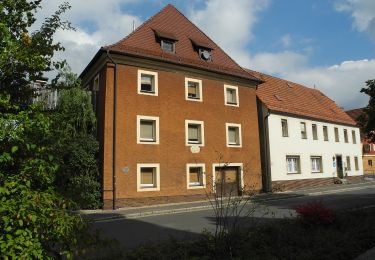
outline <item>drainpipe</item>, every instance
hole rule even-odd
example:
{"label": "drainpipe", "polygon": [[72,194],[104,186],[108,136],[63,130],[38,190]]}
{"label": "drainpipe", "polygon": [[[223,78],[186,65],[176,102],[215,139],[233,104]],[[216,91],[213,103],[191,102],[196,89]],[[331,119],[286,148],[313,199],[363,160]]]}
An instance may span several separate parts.
{"label": "drainpipe", "polygon": [[113,210],[116,210],[116,113],[117,93],[117,64],[112,58],[109,54],[109,50],[107,50],[106,54],[109,59],[114,65],[114,84],[113,88],[114,88],[113,114],[113,126],[112,147],[112,181],[113,201]]}
{"label": "drainpipe", "polygon": [[268,124],[267,120],[270,115],[270,112],[268,111],[266,116],[264,118],[265,139],[265,147],[266,165],[266,192],[268,192],[272,191],[271,182],[270,169],[270,164],[269,145],[269,137]]}

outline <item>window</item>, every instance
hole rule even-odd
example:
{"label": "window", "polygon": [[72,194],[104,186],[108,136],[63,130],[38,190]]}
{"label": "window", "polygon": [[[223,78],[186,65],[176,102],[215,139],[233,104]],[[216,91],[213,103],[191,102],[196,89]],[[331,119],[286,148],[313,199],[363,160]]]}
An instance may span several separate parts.
{"label": "window", "polygon": [[225,101],[225,105],[230,106],[239,106],[238,88],[239,87],[233,86],[224,85],[224,91]]}
{"label": "window", "polygon": [[368,153],[369,151],[370,153],[371,146],[370,148],[370,144],[364,144],[363,146],[364,152]]}
{"label": "window", "polygon": [[241,125],[240,124],[226,123],[226,131],[227,147],[242,147],[241,127]]}
{"label": "window", "polygon": [[157,117],[143,116],[137,116],[137,143],[140,144],[159,144],[159,118]]}
{"label": "window", "polygon": [[324,141],[328,141],[329,139],[328,134],[328,130],[327,126],[323,126]]}
{"label": "window", "polygon": [[185,120],[186,145],[188,146],[195,145],[204,146],[204,122],[202,121]]}
{"label": "window", "polygon": [[369,166],[373,166],[373,164],[372,160],[368,160],[368,164]]}
{"label": "window", "polygon": [[151,95],[157,96],[158,94],[158,76],[157,72],[153,72],[141,70],[138,70],[138,94]]}
{"label": "window", "polygon": [[185,98],[186,100],[197,101],[203,101],[202,90],[202,81],[200,80],[188,78],[185,78]]}
{"label": "window", "polygon": [[312,130],[313,136],[313,140],[318,140],[317,125],[316,124],[312,124]]}
{"label": "window", "polygon": [[282,136],[284,137],[288,137],[288,124],[286,119],[282,119],[281,121],[282,131]]}
{"label": "window", "polygon": [[203,188],[206,186],[205,173],[205,164],[187,164],[187,189],[192,189]]}
{"label": "window", "polygon": [[161,47],[164,51],[172,53],[175,53],[175,42],[173,41],[168,40],[164,39],[162,39],[161,42]]}
{"label": "window", "polygon": [[286,163],[287,173],[290,174],[296,174],[300,173],[300,156],[286,156]]}
{"label": "window", "polygon": [[348,136],[347,129],[344,129],[344,139],[345,143],[348,143]]}
{"label": "window", "polygon": [[99,78],[99,74],[97,74],[94,80],[93,87],[93,91],[99,91],[99,85],[100,83]]}
{"label": "window", "polygon": [[339,142],[339,132],[337,127],[335,127],[334,130],[335,138],[335,142]]}
{"label": "window", "polygon": [[354,157],[355,166],[355,170],[358,171],[359,169],[358,157]]}
{"label": "window", "polygon": [[306,124],[307,123],[302,122],[300,123],[301,131],[301,138],[303,139],[307,139]]}
{"label": "window", "polygon": [[350,156],[346,156],[346,167],[347,171],[351,171],[351,167]]}
{"label": "window", "polygon": [[158,164],[137,164],[137,191],[159,191],[160,189],[160,165]]}
{"label": "window", "polygon": [[352,140],[353,144],[356,144],[356,135],[355,130],[352,130]]}
{"label": "window", "polygon": [[322,168],[322,157],[320,156],[311,156],[311,169],[312,173],[321,173],[323,171]]}

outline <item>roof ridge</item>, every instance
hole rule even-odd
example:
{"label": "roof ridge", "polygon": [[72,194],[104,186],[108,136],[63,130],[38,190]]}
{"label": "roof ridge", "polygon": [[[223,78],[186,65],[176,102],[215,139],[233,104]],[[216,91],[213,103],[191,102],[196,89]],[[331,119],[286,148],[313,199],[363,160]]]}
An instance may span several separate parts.
{"label": "roof ridge", "polygon": [[104,48],[110,48],[115,46],[119,44],[124,41],[130,37],[146,25],[156,16],[163,12],[166,9],[171,7],[177,10],[178,12],[178,9],[173,5],[169,3],[168,5],[167,5],[158,12],[151,16],[146,20],[143,23],[130,33],[129,34],[118,41],[112,44],[104,46]]}

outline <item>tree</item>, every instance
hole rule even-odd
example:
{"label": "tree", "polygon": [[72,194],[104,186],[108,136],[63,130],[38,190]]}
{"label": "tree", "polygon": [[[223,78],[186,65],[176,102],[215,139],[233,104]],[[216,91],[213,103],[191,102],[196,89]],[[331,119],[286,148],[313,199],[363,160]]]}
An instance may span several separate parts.
{"label": "tree", "polygon": [[[4,112],[0,113],[0,145],[3,149],[0,153],[0,221],[0,252],[4,258],[60,258],[64,256],[70,259],[75,251],[88,245],[82,245],[89,237],[86,224],[81,218],[70,211],[70,203],[55,191],[53,184],[58,166],[58,161],[54,158],[51,143],[51,128],[52,122],[48,116],[39,111],[38,107],[30,106],[26,110],[11,104],[9,96],[0,95],[0,110]],[[86,239],[81,239],[83,235]]]}
{"label": "tree", "polygon": [[71,7],[68,3],[63,3],[53,15],[45,19],[40,29],[30,33],[30,27],[36,22],[35,13],[41,6],[41,0],[27,1],[29,0],[2,0],[0,3],[0,39],[2,39],[0,46],[0,92],[8,94],[12,103],[27,105],[33,95],[33,91],[30,85],[31,82],[42,77],[44,73],[64,66],[66,61],[53,61],[52,58],[55,52],[64,50],[63,46],[58,42],[53,42],[53,36],[58,29],[73,29],[69,22],[60,20],[60,16]]}
{"label": "tree", "polygon": [[66,197],[74,201],[81,208],[99,208],[101,205],[101,191],[100,178],[98,166],[98,158],[99,144],[96,138],[96,118],[91,103],[91,99],[90,94],[80,88],[80,82],[76,75],[70,71],[69,66],[59,72],[59,76],[60,80],[55,82],[55,86],[59,90],[59,100],[56,110],[51,114],[53,123],[54,148],[55,154],[59,161],[60,166],[58,170],[55,182],[57,190]]}
{"label": "tree", "polygon": [[55,52],[63,49],[60,43],[55,43],[52,38],[57,29],[69,29],[71,24],[60,20],[60,15],[71,7],[65,2],[51,17],[46,18],[40,29],[30,33],[29,28],[35,21],[35,12],[40,6],[41,0],[1,0],[0,5],[0,146],[0,252],[2,258],[28,259],[41,258],[70,258],[82,248],[86,248],[92,240],[85,221],[72,212],[71,202],[60,195],[54,185],[61,161],[55,154],[54,133],[54,122],[49,114],[42,111],[40,105],[29,105],[29,100],[34,95],[29,83],[42,76],[46,72],[64,65],[63,61],[53,63],[52,58]]}
{"label": "tree", "polygon": [[363,128],[365,133],[369,139],[373,142],[375,142],[375,79],[371,80],[367,80],[366,83],[366,88],[361,88],[361,93],[365,93],[366,94],[370,97],[369,102],[369,104],[364,109],[365,115],[360,118],[359,121],[364,123],[363,124]]}

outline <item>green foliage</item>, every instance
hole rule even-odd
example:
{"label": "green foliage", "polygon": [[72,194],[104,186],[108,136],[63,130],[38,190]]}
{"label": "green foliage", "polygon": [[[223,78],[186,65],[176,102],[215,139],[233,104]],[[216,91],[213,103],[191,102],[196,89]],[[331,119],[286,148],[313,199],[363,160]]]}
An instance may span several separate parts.
{"label": "green foliage", "polygon": [[54,34],[59,29],[73,29],[68,22],[60,20],[60,16],[71,7],[68,3],[63,3],[53,15],[45,19],[40,28],[33,32],[29,32],[30,28],[36,20],[34,15],[41,6],[41,0],[27,1],[29,0],[2,0],[0,3],[0,37],[1,41],[0,46],[0,92],[9,94],[12,102],[24,105],[28,103],[33,94],[30,83],[34,80],[42,77],[44,72],[47,72],[65,65],[65,61],[53,61],[52,58],[55,52],[64,50],[63,46],[58,42],[54,42]]}
{"label": "green foliage", "polygon": [[371,140],[375,142],[375,90],[375,79],[371,80],[366,81],[366,88],[361,88],[361,92],[366,94],[370,97],[368,106],[364,109],[365,113],[366,113],[365,118],[360,118],[360,121],[363,122],[364,130],[366,134]]}
{"label": "green foliage", "polygon": [[60,89],[58,105],[52,116],[55,142],[54,145],[55,155],[57,158],[60,166],[57,172],[55,184],[58,191],[66,197],[76,202],[79,208],[97,208],[101,207],[101,189],[98,166],[98,158],[99,144],[95,137],[95,129],[96,121],[95,114],[92,108],[90,95],[87,92],[80,89],[80,83],[75,74],[71,73],[69,69],[60,71],[60,81],[55,82],[57,88]]}
{"label": "green foliage", "polygon": [[[53,189],[53,184],[58,166],[56,159],[52,156],[53,150],[50,142],[52,134],[51,127],[52,123],[49,117],[38,111],[38,107],[30,107],[26,110],[22,110],[17,106],[11,105],[9,96],[0,95],[0,121],[0,145],[2,149],[0,155],[0,231],[0,250],[3,257],[18,258],[54,258],[64,256],[68,258],[72,258],[72,253],[79,249],[83,240],[78,238],[86,233],[86,225],[81,218],[70,211],[70,202],[66,200]],[[10,114],[4,111],[12,111]]]}

